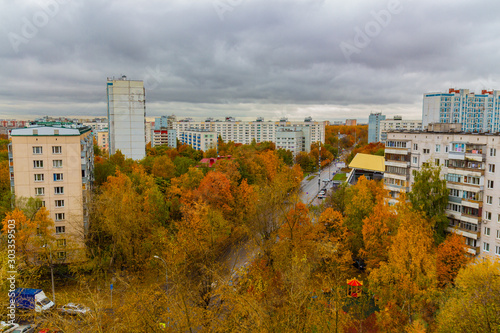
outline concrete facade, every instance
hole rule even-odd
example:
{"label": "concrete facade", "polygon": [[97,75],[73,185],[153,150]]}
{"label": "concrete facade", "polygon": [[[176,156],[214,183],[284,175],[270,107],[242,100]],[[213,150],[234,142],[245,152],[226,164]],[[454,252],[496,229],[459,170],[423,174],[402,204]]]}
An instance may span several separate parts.
{"label": "concrete facade", "polygon": [[368,143],[379,142],[380,142],[380,123],[381,121],[386,119],[386,116],[381,113],[370,113],[369,117],[368,128]]}
{"label": "concrete facade", "polygon": [[436,127],[433,132],[427,131],[409,132],[411,131],[389,132],[386,144],[384,184],[392,198],[390,202],[395,202],[401,192],[409,192],[414,181],[413,172],[419,170],[425,162],[441,166],[441,176],[446,179],[449,192],[449,201],[446,213],[449,219],[449,226],[448,231],[458,233],[464,237],[469,253],[481,257],[500,257],[500,170],[495,167],[500,164],[500,135],[479,134],[451,131],[441,127]]}
{"label": "concrete facade", "polygon": [[112,79],[108,78],[107,85],[109,133],[109,151],[110,155],[119,150],[124,154],[126,158],[131,158],[135,160],[139,160],[145,157],[145,147],[146,143],[145,126],[145,117],[146,113],[145,100],[145,91],[143,81],[139,81],[127,80],[125,76],[120,79]]}
{"label": "concrete facade", "polygon": [[151,147],[166,145],[172,148],[177,148],[177,134],[176,130],[170,129],[153,129],[151,132],[151,136],[152,138],[151,143]]}
{"label": "concrete facade", "polygon": [[188,129],[202,129],[216,132],[217,137],[220,136],[224,142],[232,141],[236,143],[249,144],[254,140],[258,143],[268,141],[276,143],[278,130],[282,128],[303,130],[304,127],[310,129],[303,132],[309,136],[306,140],[310,142],[307,149],[310,149],[310,143],[319,142],[324,143],[325,139],[325,121],[313,121],[309,118],[302,122],[296,121],[288,121],[285,117],[279,121],[265,121],[261,118],[255,121],[237,121],[231,117],[227,117],[225,121],[215,121],[208,119],[207,121],[199,122],[184,120],[178,121],[173,123],[173,128],[177,130],[179,140],[180,133]]}
{"label": "concrete facade", "polygon": [[448,93],[438,92],[423,94],[423,105],[422,116],[424,129],[429,123],[458,123],[462,124],[462,131],[467,132],[500,132],[500,90],[483,90],[477,94],[466,89],[457,89],[450,88]]}
{"label": "concrete facade", "polygon": [[192,129],[188,129],[181,132],[179,136],[180,138],[179,140],[181,143],[189,145],[196,150],[207,151],[207,150],[217,148],[217,139],[218,141],[217,133],[213,131],[205,130]]}
{"label": "concrete facade", "polygon": [[49,210],[50,218],[54,220],[57,248],[53,248],[55,259],[61,262],[73,261],[72,252],[67,249],[83,248],[83,237],[88,229],[88,205],[94,179],[94,168],[93,137],[90,127],[76,128],[48,127],[30,127],[22,129],[14,129],[11,133],[11,142],[9,154],[11,178],[11,189],[17,198],[39,198],[44,206]]}

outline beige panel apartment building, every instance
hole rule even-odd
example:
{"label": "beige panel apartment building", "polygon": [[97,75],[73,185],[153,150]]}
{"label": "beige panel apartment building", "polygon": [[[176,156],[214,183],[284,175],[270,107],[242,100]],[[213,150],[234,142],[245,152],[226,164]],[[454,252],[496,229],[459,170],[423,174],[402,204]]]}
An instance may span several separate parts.
{"label": "beige panel apartment building", "polygon": [[388,132],[385,153],[385,166],[384,183],[392,198],[390,201],[395,202],[401,192],[406,192],[410,190],[414,180],[413,172],[419,170],[425,162],[441,166],[441,176],[447,180],[447,186],[449,190],[449,200],[446,212],[449,219],[448,231],[460,233],[465,239],[469,254],[481,257],[500,258],[500,135],[486,134],[475,134],[461,132],[461,124],[431,124],[427,131],[410,131]]}
{"label": "beige panel apartment building", "polygon": [[88,227],[88,212],[87,207],[94,178],[94,161],[92,133],[90,127],[74,128],[52,127],[29,127],[11,130],[11,142],[9,154],[11,165],[11,189],[17,198],[26,197],[39,198],[44,206],[49,210],[50,216],[54,221],[57,248],[53,248],[54,258],[62,262],[72,261],[74,252],[70,249],[83,247],[83,237]]}
{"label": "beige panel apartment building", "polygon": [[[259,118],[255,121],[236,121],[233,117],[228,117],[223,121],[214,121],[212,118],[205,121],[193,121],[190,119],[181,120],[172,123],[172,127],[177,130],[178,139],[180,140],[180,133],[189,129],[199,129],[213,131],[225,142],[232,141],[236,143],[249,144],[254,140],[258,143],[260,142],[269,141],[276,143],[277,139],[276,137],[277,133],[280,128],[295,128],[300,131],[304,128],[308,128],[306,132],[308,136],[307,141],[312,143],[317,142],[325,143],[325,121],[314,121],[309,117],[302,121],[289,121],[285,117],[278,121],[266,121],[262,118]],[[305,147],[309,152],[310,146]]]}

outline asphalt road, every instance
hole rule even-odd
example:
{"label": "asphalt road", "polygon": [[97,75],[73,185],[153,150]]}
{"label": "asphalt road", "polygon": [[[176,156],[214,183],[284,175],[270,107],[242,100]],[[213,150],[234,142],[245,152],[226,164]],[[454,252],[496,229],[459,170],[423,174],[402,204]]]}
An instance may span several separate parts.
{"label": "asphalt road", "polygon": [[[340,170],[335,165],[335,163],[331,163],[330,165],[324,168],[321,172],[321,176],[319,177],[317,173],[315,178],[309,181],[307,179],[308,177],[304,178],[301,185],[301,201],[306,204],[311,203],[316,197],[321,188],[325,187],[325,182],[322,180],[331,180],[334,174]],[[320,187],[318,184],[318,179],[320,179]],[[331,187],[331,181],[328,186]]]}

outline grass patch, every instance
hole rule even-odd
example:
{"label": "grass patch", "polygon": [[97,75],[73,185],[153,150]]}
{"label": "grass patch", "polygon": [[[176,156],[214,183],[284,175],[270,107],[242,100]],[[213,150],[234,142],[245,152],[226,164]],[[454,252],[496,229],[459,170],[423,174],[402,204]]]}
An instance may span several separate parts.
{"label": "grass patch", "polygon": [[316,175],[312,175],[308,177],[307,180],[308,181],[310,181],[316,177]]}
{"label": "grass patch", "polygon": [[337,173],[339,174],[335,174],[335,177],[334,175],[333,180],[345,181],[346,179],[346,174],[344,173]]}

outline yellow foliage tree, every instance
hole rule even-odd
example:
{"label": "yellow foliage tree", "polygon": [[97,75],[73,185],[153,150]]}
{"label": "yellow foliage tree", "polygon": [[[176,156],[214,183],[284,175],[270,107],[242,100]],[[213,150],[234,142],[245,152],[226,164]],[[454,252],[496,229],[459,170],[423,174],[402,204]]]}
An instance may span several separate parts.
{"label": "yellow foliage tree", "polygon": [[398,212],[399,227],[390,247],[387,262],[380,262],[380,267],[372,271],[369,277],[371,290],[378,296],[381,307],[391,312],[391,316],[384,316],[384,311],[379,317],[379,325],[387,329],[397,324],[395,329],[400,331],[404,328],[397,325],[404,324],[411,324],[418,314],[422,312],[431,301],[437,287],[435,259],[435,250],[433,246],[433,234],[430,226],[421,213],[411,210],[410,207],[401,205]]}
{"label": "yellow foliage tree", "polygon": [[438,332],[500,332],[500,260],[483,259],[461,269],[455,279],[455,286],[451,291],[451,293],[443,303],[437,317],[438,328]]}

